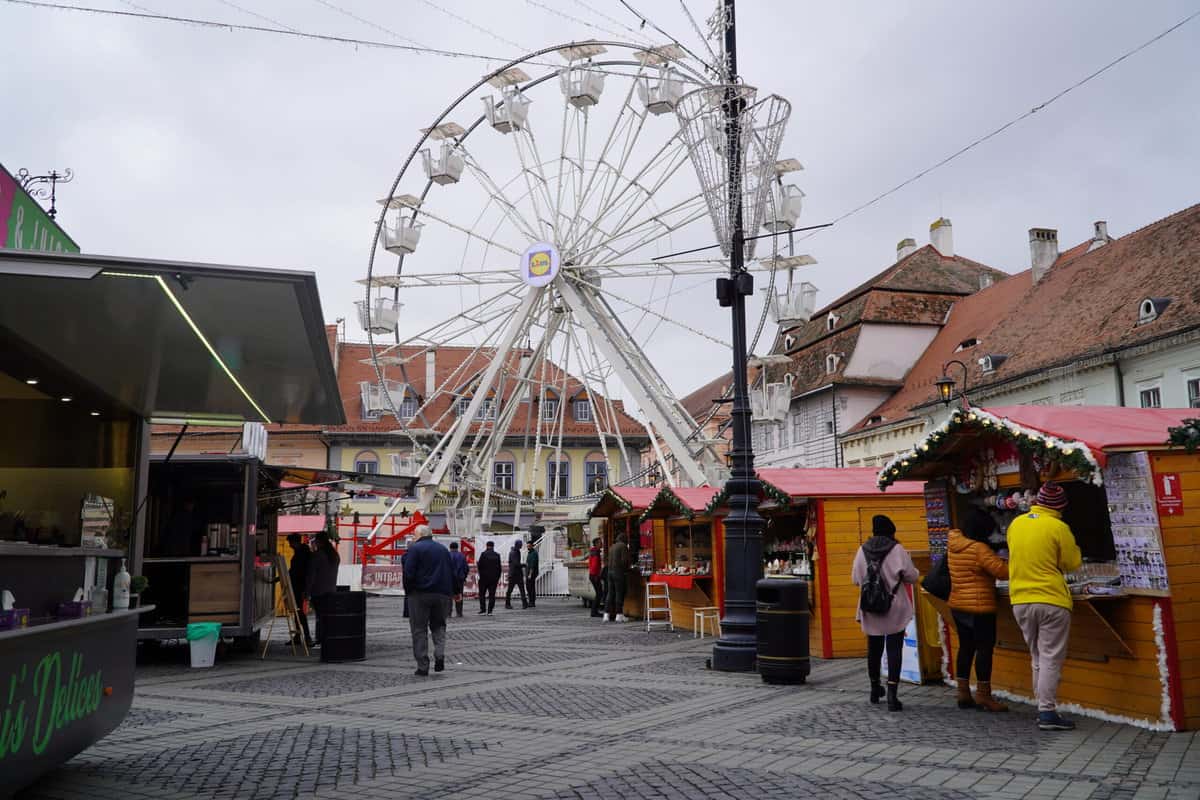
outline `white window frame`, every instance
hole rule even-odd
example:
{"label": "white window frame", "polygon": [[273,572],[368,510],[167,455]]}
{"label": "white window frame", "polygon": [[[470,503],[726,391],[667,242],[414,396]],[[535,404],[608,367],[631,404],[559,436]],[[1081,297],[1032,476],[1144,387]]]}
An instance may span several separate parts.
{"label": "white window frame", "polygon": [[515,462],[511,461],[497,461],[493,463],[493,487],[498,489],[510,491],[514,490],[515,482]]}
{"label": "white window frame", "polygon": [[[565,498],[570,496],[570,462],[566,460],[556,461],[552,458],[547,463],[547,497]],[[558,484],[558,494],[554,492],[556,480]]]}
{"label": "white window frame", "polygon": [[1185,375],[1185,387],[1188,398],[1188,404],[1190,408],[1200,408],[1200,377],[1194,377]]}
{"label": "white window frame", "polygon": [[475,418],[477,420],[496,420],[498,405],[494,398],[485,398],[477,411]]}
{"label": "white window frame", "polygon": [[[1162,393],[1161,380],[1154,380],[1156,381],[1139,383],[1136,388],[1138,393],[1139,407],[1144,408],[1162,408]],[[1151,395],[1158,403],[1154,405],[1146,405],[1147,395]]]}
{"label": "white window frame", "polygon": [[826,356],[826,373],[829,374],[836,372],[839,362],[838,355],[834,353],[831,353]]}
{"label": "white window frame", "polygon": [[419,403],[416,397],[406,396],[397,407],[400,419],[409,420],[415,418],[419,407]]}
{"label": "white window frame", "polygon": [[[366,454],[360,452],[355,458],[354,467],[354,471],[363,474],[380,474],[380,462],[377,454],[371,453],[373,459],[361,459],[358,457]],[[371,494],[358,494],[353,498],[355,502],[362,501],[370,502],[377,499],[375,495]]]}
{"label": "white window frame", "polygon": [[471,398],[467,397],[461,397],[456,400],[455,407],[455,412],[456,416],[464,416],[468,411]]}
{"label": "white window frame", "polygon": [[593,422],[592,407],[590,399],[584,398],[573,400],[573,417],[576,422]]}
{"label": "white window frame", "polygon": [[552,422],[556,420],[558,416],[559,404],[559,399],[556,397],[545,397],[542,402],[541,415],[541,421],[546,422]]}

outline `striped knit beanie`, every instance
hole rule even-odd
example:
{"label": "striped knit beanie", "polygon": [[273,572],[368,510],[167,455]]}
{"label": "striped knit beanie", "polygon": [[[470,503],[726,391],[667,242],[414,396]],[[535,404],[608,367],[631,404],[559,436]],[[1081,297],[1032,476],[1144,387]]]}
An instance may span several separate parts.
{"label": "striped knit beanie", "polygon": [[1068,500],[1065,492],[1059,484],[1052,482],[1047,482],[1040,489],[1037,496],[1036,504],[1049,509],[1056,510],[1063,510],[1068,504]]}

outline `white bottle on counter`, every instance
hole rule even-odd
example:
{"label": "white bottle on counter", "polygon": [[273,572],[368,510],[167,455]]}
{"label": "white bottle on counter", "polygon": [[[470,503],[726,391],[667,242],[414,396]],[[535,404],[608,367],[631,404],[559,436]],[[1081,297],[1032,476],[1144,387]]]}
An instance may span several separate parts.
{"label": "white bottle on counter", "polygon": [[131,577],[126,569],[125,560],[122,560],[120,569],[114,578],[112,604],[114,610],[123,610],[129,608],[130,598],[130,591]]}

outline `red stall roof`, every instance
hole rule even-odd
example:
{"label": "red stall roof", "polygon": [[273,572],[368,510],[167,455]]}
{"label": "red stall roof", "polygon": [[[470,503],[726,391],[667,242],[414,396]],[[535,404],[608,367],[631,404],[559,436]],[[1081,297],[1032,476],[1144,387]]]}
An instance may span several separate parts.
{"label": "red stall roof", "polygon": [[689,518],[698,513],[704,513],[712,501],[724,490],[719,487],[672,487],[665,485],[658,490],[654,499],[641,515],[639,520],[643,521],[659,512],[666,512],[666,516],[683,516]]}
{"label": "red stall roof", "polygon": [[[756,471],[761,480],[790,498],[807,497],[871,496],[882,494],[877,484],[878,469],[870,467],[849,467],[845,468],[763,468]],[[889,488],[889,494],[904,494],[923,495],[923,483],[916,481],[900,481]]]}
{"label": "red stall roof", "polygon": [[937,462],[976,435],[1000,436],[1036,453],[1043,453],[1098,485],[1103,483],[1101,471],[1106,462],[1108,452],[1119,450],[1155,450],[1167,448],[1168,430],[1197,415],[1197,409],[1151,409],[1099,406],[1022,406],[956,409],[942,425],[928,432],[924,440],[909,451],[897,454],[877,475],[878,484],[887,487],[892,481],[906,477],[927,477],[937,469]]}
{"label": "red stall roof", "polygon": [[1162,409],[1090,406],[1025,406],[990,407],[983,410],[993,415],[1062,439],[1079,441],[1087,445],[1093,452],[1128,448],[1145,449],[1164,447],[1168,437],[1168,428],[1181,425],[1183,419],[1200,416],[1200,410],[1187,408],[1175,409]]}

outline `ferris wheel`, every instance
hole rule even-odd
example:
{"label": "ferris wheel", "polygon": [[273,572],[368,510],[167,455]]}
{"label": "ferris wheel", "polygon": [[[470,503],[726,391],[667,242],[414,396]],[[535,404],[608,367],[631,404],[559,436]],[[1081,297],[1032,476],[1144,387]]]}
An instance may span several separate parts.
{"label": "ferris wheel", "polygon": [[[714,312],[697,319],[695,306],[715,307],[708,294],[686,293],[727,273],[726,250],[710,245],[721,229],[712,212],[724,178],[705,178],[702,163],[718,165],[727,137],[714,115],[702,111],[730,95],[676,45],[653,47],[610,41],[587,41],[535,51],[487,75],[457,97],[419,136],[380,205],[358,316],[370,340],[373,364],[385,402],[411,440],[422,501],[450,481],[463,496],[483,497],[484,510],[496,492],[517,496],[538,484],[537,465],[564,449],[571,395],[590,399],[584,419],[603,453],[608,475],[632,482],[642,471],[623,442],[636,415],[662,472],[694,485],[723,480],[723,460],[647,355],[645,343],[671,332],[727,345],[728,318]],[[785,232],[795,227],[803,194],[783,179],[800,164],[776,158],[788,109],[778,104],[745,132],[759,182],[747,210],[747,230]],[[773,237],[746,243],[751,269],[769,274],[767,305],[780,318],[793,295],[773,289],[775,273],[812,262],[807,256],[781,255]],[[533,474],[499,490],[491,479],[493,462],[519,428],[522,448],[534,449]],[[420,394],[407,388],[428,354],[451,346],[466,350],[453,369],[430,376]],[[580,499],[561,496],[555,481],[549,499]]]}

